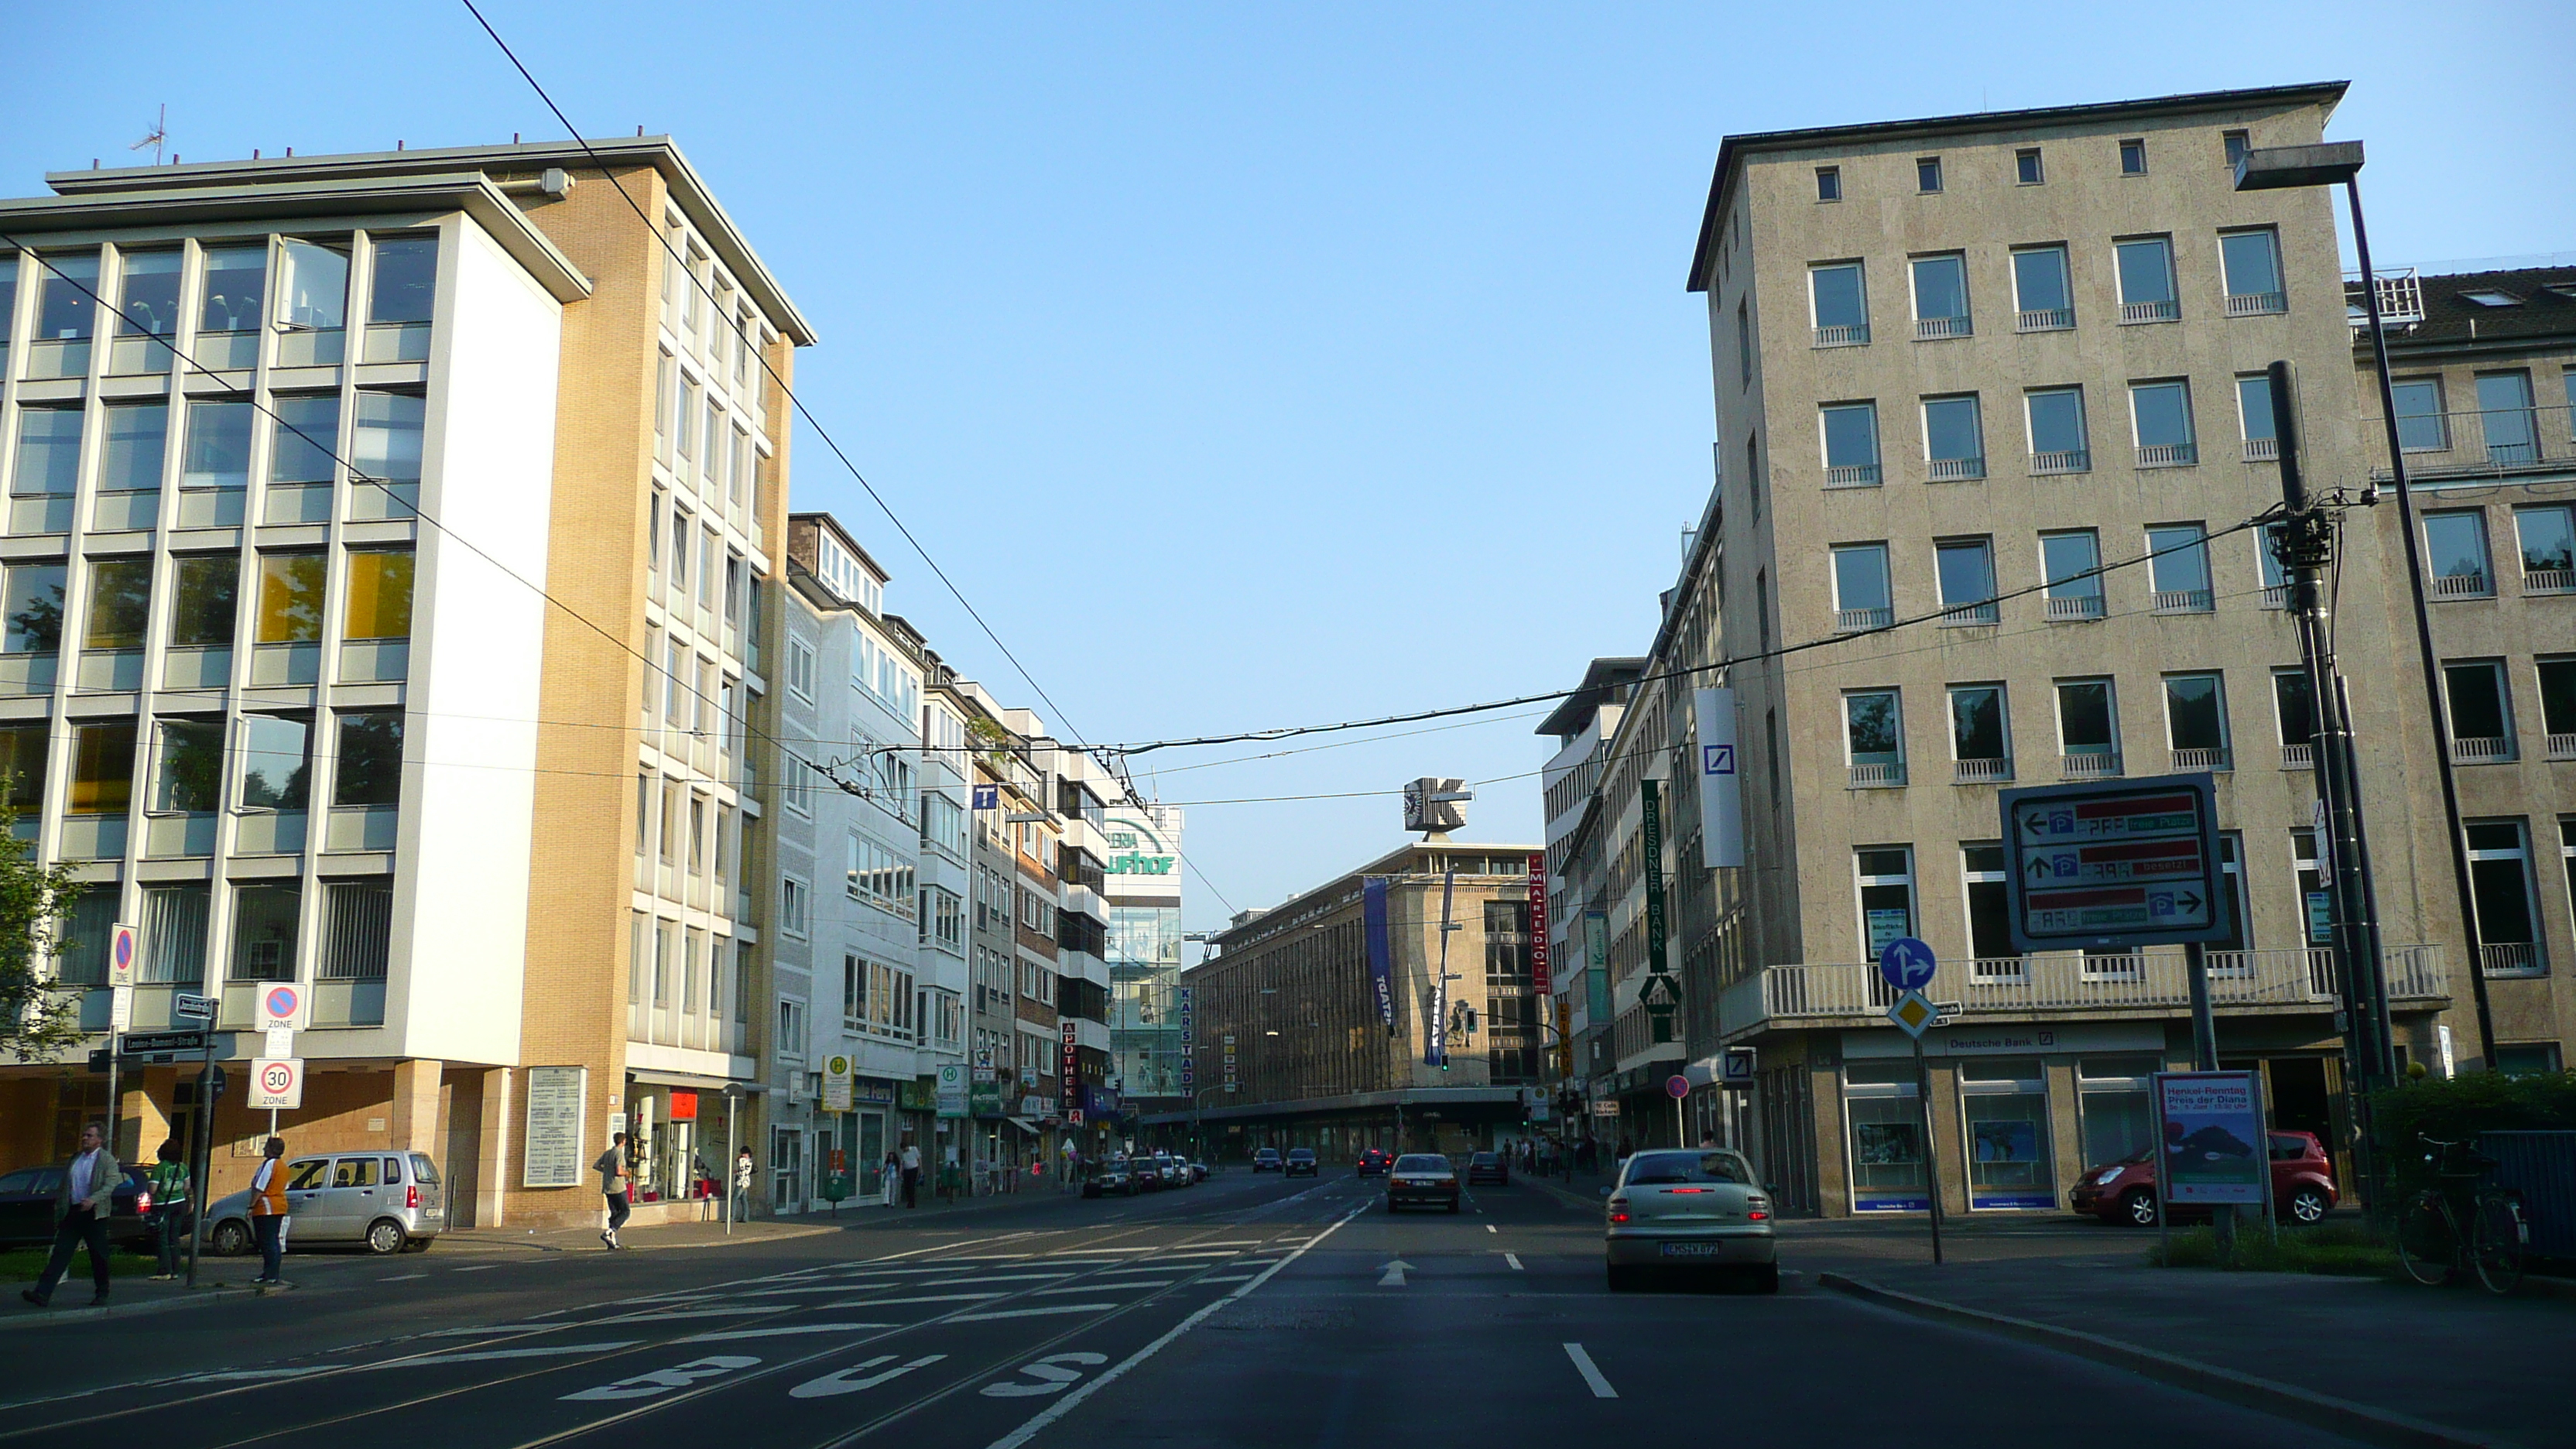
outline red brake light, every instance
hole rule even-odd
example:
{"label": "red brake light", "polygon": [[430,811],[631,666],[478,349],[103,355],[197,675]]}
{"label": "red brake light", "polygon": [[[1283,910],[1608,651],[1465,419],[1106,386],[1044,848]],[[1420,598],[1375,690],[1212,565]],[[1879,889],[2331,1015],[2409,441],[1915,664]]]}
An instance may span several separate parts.
{"label": "red brake light", "polygon": [[148,1189],[137,1191],[135,1203],[135,1209],[137,1213],[147,1213],[151,1210],[153,1203],[152,1195]]}
{"label": "red brake light", "polygon": [[1610,1215],[1610,1221],[1614,1223],[1625,1223],[1630,1221],[1630,1215],[1624,1211],[1613,1211]]}
{"label": "red brake light", "polygon": [[1767,1220],[1771,1214],[1764,1210],[1756,1209],[1748,1212],[1748,1220],[1759,1221]]}
{"label": "red brake light", "polygon": [[1666,1191],[1677,1194],[1695,1194],[1706,1193],[1712,1190],[1702,1187],[1672,1187]]}
{"label": "red brake light", "polygon": [[416,1183],[407,1188],[406,1195],[406,1208],[414,1210],[418,1209],[420,1205],[419,1196],[419,1188]]}

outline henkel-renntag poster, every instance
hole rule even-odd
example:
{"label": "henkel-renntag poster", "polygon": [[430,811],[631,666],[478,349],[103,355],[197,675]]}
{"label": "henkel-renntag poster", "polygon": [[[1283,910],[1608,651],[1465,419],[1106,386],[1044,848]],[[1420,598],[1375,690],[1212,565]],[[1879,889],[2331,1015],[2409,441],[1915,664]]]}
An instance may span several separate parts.
{"label": "henkel-renntag poster", "polygon": [[2162,1159],[2160,1174],[2165,1200],[2178,1204],[2262,1204],[2268,1163],[2255,1076],[2252,1072],[2159,1073],[2154,1078]]}

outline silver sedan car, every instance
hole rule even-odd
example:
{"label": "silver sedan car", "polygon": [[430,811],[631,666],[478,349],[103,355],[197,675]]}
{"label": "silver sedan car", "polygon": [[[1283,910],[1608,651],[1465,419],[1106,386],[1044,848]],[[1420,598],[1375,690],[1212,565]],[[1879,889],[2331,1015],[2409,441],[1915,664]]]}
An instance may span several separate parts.
{"label": "silver sedan car", "polygon": [[1631,1288],[1647,1276],[1678,1268],[1724,1268],[1743,1274],[1760,1292],[1777,1292],[1778,1271],[1771,1199],[1747,1161],[1731,1149],[1643,1150],[1627,1159],[1615,1186],[1608,1188],[1605,1221],[1608,1285],[1614,1292]]}

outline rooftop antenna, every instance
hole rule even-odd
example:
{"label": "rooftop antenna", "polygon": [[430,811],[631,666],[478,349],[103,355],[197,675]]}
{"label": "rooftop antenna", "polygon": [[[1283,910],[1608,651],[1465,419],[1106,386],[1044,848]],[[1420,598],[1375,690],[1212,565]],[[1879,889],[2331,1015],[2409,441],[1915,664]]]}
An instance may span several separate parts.
{"label": "rooftop antenna", "polygon": [[161,164],[167,139],[166,120],[166,102],[158,108],[155,122],[149,134],[130,146],[129,150],[138,151],[149,145],[154,151],[154,165]]}

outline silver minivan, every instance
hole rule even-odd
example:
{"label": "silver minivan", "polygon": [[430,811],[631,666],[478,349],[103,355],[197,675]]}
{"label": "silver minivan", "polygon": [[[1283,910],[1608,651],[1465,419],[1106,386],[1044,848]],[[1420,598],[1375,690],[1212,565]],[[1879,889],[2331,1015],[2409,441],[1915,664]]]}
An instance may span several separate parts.
{"label": "silver minivan", "polygon": [[[288,1159],[286,1166],[290,1246],[300,1247],[323,1243],[360,1243],[377,1254],[423,1250],[446,1226],[443,1183],[433,1159],[419,1152],[369,1151]],[[248,1190],[219,1199],[208,1212],[208,1243],[214,1254],[237,1255],[255,1250],[256,1241],[248,1217]]]}

